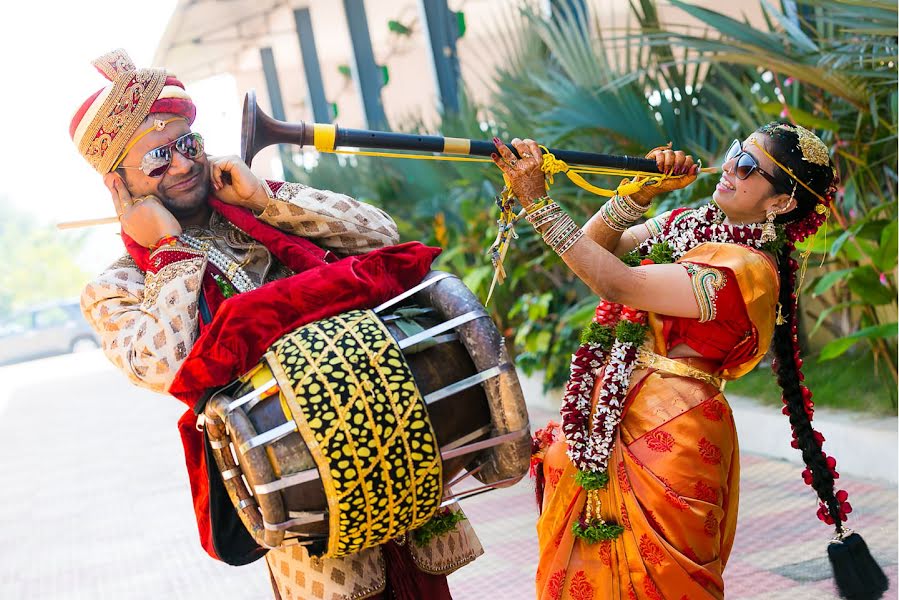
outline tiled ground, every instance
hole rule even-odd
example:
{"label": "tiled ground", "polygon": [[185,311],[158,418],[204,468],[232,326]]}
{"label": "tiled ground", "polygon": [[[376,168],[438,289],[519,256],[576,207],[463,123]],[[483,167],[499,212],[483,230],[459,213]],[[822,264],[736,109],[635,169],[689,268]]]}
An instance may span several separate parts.
{"label": "tiled ground", "polygon": [[[182,411],[177,401],[134,389],[96,354],[83,354],[0,368],[0,435],[5,449],[0,464],[4,508],[0,515],[0,599],[133,599],[154,598],[204,600],[260,600],[271,597],[262,563],[234,569],[208,559],[198,544],[175,422]],[[725,577],[729,599],[794,599],[827,600],[834,598],[825,553],[828,529],[815,519],[815,500],[800,480],[797,466],[744,454],[740,521],[735,545]],[[536,514],[531,483],[526,482],[468,500],[463,503],[485,546],[487,554],[449,579],[456,600],[531,599],[536,546],[533,530]],[[888,598],[896,598],[897,564],[897,489],[890,484],[846,478],[846,487],[853,499],[853,526],[862,532],[892,581]],[[541,426],[552,414],[535,408],[531,422]]]}

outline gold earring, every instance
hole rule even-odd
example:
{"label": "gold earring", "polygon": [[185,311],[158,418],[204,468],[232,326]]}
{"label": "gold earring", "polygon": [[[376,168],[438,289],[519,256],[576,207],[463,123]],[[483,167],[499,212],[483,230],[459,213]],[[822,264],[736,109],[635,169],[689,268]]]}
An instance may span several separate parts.
{"label": "gold earring", "polygon": [[776,214],[773,210],[766,213],[766,220],[762,228],[762,233],[760,239],[762,243],[766,243],[774,241],[777,236],[774,221]]}
{"label": "gold earring", "polygon": [[776,317],[775,321],[776,325],[783,325],[787,323],[782,313],[782,305],[779,301],[777,304]]}

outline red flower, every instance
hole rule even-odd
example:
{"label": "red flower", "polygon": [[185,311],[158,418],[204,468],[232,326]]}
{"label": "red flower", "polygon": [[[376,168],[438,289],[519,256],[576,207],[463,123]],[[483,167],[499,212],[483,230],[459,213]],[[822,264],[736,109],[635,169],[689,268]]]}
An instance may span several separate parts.
{"label": "red flower", "polygon": [[566,569],[561,569],[553,574],[547,584],[547,587],[551,598],[555,600],[561,599],[566,573]]}
{"label": "red flower", "polygon": [[660,565],[664,559],[664,553],[662,549],[650,539],[649,534],[643,534],[640,539],[639,546],[639,552],[644,561],[656,565]]}
{"label": "red flower", "polygon": [[721,460],[721,452],[720,448],[703,437],[699,442],[699,452],[704,463],[715,465],[720,464]]}
{"label": "red flower", "polygon": [[718,494],[716,490],[701,480],[697,480],[694,485],[694,494],[697,499],[713,504],[716,504],[718,500]]}
{"label": "red flower", "polygon": [[665,531],[661,524],[660,524],[652,510],[646,509],[646,515],[647,519],[653,529],[659,533],[665,536]]}
{"label": "red flower", "polygon": [[664,600],[664,598],[650,577],[647,575],[644,579],[643,585],[645,593],[650,600]]}
{"label": "red flower", "polygon": [[599,325],[612,326],[618,321],[622,308],[622,304],[614,303],[605,300],[601,300],[596,309],[593,321]]}
{"label": "red flower", "polygon": [[713,511],[709,510],[707,514],[705,519],[704,526],[704,530],[706,534],[710,537],[715,537],[719,530],[719,524],[718,519],[714,516]]}
{"label": "red flower", "polygon": [[645,435],[647,446],[650,450],[657,452],[670,452],[674,446],[675,440],[671,434],[662,430],[655,430]]}
{"label": "red flower", "polygon": [[724,404],[713,398],[704,403],[702,411],[703,415],[708,419],[714,421],[721,421],[725,413],[725,408]]}
{"label": "red flower", "polygon": [[611,566],[611,549],[612,545],[611,540],[602,540],[599,546],[599,557],[602,563],[607,566]]}
{"label": "red flower", "polygon": [[616,471],[619,484],[620,488],[623,493],[628,493],[632,490],[629,482],[623,461],[618,463]]}
{"label": "red flower", "polygon": [[628,512],[624,503],[622,503],[620,508],[621,516],[621,523],[623,527],[627,530],[631,530],[631,524],[629,520],[629,516]]}
{"label": "red flower", "polygon": [[625,306],[621,310],[621,318],[633,323],[645,324],[647,320],[647,313],[644,311]]}
{"label": "red flower", "polygon": [[628,589],[628,600],[638,600],[637,597],[635,590],[632,583],[630,583]]}
{"label": "red flower", "polygon": [[559,546],[563,538],[565,531],[564,529],[560,529],[558,533],[556,535],[553,540],[553,544],[557,549]]}
{"label": "red flower", "polygon": [[558,484],[563,472],[563,468],[546,467],[545,469],[547,482],[548,481],[552,486],[556,486]]}
{"label": "red flower", "polygon": [[667,488],[665,495],[666,500],[673,506],[679,510],[688,510],[690,507],[686,500],[671,488]]}
{"label": "red flower", "polygon": [[594,596],[594,591],[592,586],[587,580],[586,576],[583,570],[580,570],[573,575],[569,584],[569,594],[573,600],[592,600]]}

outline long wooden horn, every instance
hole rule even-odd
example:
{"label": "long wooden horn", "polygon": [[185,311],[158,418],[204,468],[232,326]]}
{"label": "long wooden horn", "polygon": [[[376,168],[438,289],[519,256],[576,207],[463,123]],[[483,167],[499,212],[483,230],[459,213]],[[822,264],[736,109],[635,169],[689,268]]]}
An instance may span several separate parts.
{"label": "long wooden horn", "polygon": [[[335,125],[320,125],[302,122],[290,123],[274,119],[259,109],[254,90],[249,90],[245,96],[241,139],[242,157],[249,166],[260,149],[276,144],[315,145],[317,136],[333,137],[333,148],[347,147],[356,148],[418,151],[488,157],[497,150],[493,142],[437,136],[342,128]],[[658,173],[656,160],[622,155],[612,155],[555,149],[549,149],[553,155],[571,165],[595,166],[653,173]],[[515,149],[507,145],[511,151],[517,155]]]}

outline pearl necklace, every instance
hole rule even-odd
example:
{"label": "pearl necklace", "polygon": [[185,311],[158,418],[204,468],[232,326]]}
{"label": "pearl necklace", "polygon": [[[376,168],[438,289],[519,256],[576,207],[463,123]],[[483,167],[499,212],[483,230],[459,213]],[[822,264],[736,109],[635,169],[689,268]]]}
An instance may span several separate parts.
{"label": "pearl necklace", "polygon": [[225,254],[207,242],[198,239],[186,234],[181,234],[178,239],[188,247],[204,252],[208,260],[223,274],[227,277],[236,289],[241,293],[255,289],[257,287],[251,280],[242,267],[231,259]]}

